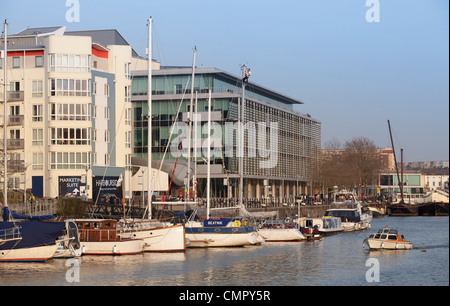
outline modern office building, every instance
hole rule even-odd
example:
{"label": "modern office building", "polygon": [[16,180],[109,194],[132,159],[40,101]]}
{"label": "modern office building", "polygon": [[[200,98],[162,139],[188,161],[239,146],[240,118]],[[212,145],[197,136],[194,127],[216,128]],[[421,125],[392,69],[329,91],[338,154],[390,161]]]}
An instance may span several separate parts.
{"label": "modern office building", "polygon": [[[146,64],[146,60],[139,58],[132,48],[116,30],[103,30],[67,32],[64,27],[51,27],[49,28],[29,28],[16,34],[8,35],[7,65],[0,63],[0,83],[4,83],[4,69],[7,69],[7,113],[3,115],[3,106],[0,111],[2,126],[0,130],[1,149],[3,152],[3,122],[6,118],[7,132],[8,187],[14,189],[31,189],[36,197],[53,197],[73,194],[78,195],[84,194],[96,200],[109,194],[122,193],[115,185],[122,172],[124,179],[124,197],[131,197],[132,181],[131,177],[132,133],[131,66],[138,67]],[[3,86],[0,86],[0,102],[4,103]],[[2,37],[0,48],[4,49]]]}
{"label": "modern office building", "polygon": [[[176,186],[172,188],[172,195],[177,195],[177,189],[186,185],[185,178],[188,171],[187,160],[191,160],[191,175],[197,174],[199,190],[199,197],[204,190],[206,174],[206,155],[208,91],[212,91],[212,124],[213,128],[212,143],[214,154],[211,163],[212,193],[213,197],[238,197],[240,176],[239,165],[240,152],[238,128],[242,96],[242,84],[241,78],[215,68],[195,68],[193,92],[191,96],[192,67],[161,67],[152,73],[152,159],[160,161],[164,158],[164,164],[168,165],[167,171],[171,174],[175,168],[173,181]],[[245,98],[243,128],[244,132],[243,185],[244,198],[251,199],[273,198],[280,199],[311,192],[308,188],[320,155],[321,145],[321,122],[308,115],[295,111],[293,107],[304,103],[250,81],[245,88]],[[147,71],[132,71],[133,136],[133,157],[145,159],[148,153],[147,134],[148,129],[147,112]],[[186,139],[189,134],[189,116],[192,100],[191,130],[196,130],[190,144]],[[194,166],[194,155],[196,155],[197,171]],[[187,154],[191,147],[191,155]],[[165,152],[168,144],[170,148]],[[194,148],[198,148],[196,154]]]}

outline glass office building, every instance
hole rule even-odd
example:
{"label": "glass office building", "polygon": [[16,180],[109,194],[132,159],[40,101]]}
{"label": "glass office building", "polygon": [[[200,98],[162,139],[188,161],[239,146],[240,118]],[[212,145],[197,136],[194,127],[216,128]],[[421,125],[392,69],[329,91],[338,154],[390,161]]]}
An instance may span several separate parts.
{"label": "glass office building", "polygon": [[[242,166],[244,181],[244,198],[251,199],[274,198],[280,200],[293,199],[295,195],[308,193],[314,170],[319,158],[321,146],[321,122],[308,115],[294,110],[294,105],[303,104],[302,102],[251,82],[245,87],[244,121],[239,117],[242,112],[242,83],[239,77],[215,68],[196,68],[193,89],[193,103],[198,125],[196,132],[197,146],[206,153],[208,90],[211,90],[212,100],[213,142],[214,155],[211,161],[212,197],[237,197],[239,192],[240,162],[239,122],[242,122],[244,137],[243,141],[244,147]],[[192,67],[163,67],[152,72],[152,159],[159,162],[164,158],[164,163],[173,163],[177,159],[177,167],[183,167],[187,161],[187,149],[191,146],[191,162],[194,162],[194,149],[196,141],[179,143],[188,135],[189,128],[188,121],[191,99],[191,87]],[[133,157],[138,158],[146,158],[148,153],[147,132],[148,132],[147,107],[147,71],[133,71],[132,77],[133,133]],[[196,163],[199,186],[199,196],[202,196],[206,175],[205,154],[197,153]],[[167,145],[172,148],[164,155]],[[192,119],[192,131],[195,125]],[[192,163],[191,168],[194,173],[194,167]]]}

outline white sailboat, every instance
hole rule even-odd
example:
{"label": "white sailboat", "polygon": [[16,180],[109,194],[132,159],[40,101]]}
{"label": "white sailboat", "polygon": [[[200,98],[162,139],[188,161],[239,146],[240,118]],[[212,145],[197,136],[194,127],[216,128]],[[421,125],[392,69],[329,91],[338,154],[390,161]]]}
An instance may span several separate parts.
{"label": "white sailboat", "polygon": [[185,225],[186,235],[190,242],[189,247],[193,248],[200,247],[238,247],[256,244],[258,236],[256,230],[253,226],[248,226],[245,221],[241,222],[241,219],[237,218],[215,218],[217,219],[210,218],[210,173],[211,143],[211,89],[209,89],[208,116],[208,137],[207,160],[207,209],[206,213],[207,219],[202,222],[191,220],[187,221]]}
{"label": "white sailboat", "polygon": [[120,238],[137,239],[142,239],[144,242],[144,252],[173,252],[186,250],[186,240],[184,226],[181,224],[174,225],[167,221],[163,220],[152,219],[152,196],[153,192],[152,185],[152,152],[151,148],[152,140],[152,76],[152,23],[153,19],[149,17],[148,22],[148,87],[147,91],[148,111],[148,164],[147,173],[148,177],[147,182],[148,206],[148,218],[136,221],[122,220],[118,223],[119,230],[118,234]]}

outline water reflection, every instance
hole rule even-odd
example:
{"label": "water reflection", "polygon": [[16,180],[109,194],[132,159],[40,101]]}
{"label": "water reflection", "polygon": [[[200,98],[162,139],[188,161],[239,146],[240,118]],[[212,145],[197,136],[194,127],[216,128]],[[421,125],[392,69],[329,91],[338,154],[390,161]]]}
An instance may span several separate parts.
{"label": "water reflection", "polygon": [[[185,253],[147,253],[136,255],[114,256],[85,256],[80,259],[80,283],[66,283],[65,276],[68,268],[64,259],[52,260],[47,263],[0,263],[0,277],[3,285],[99,285],[180,286],[184,285],[197,286],[253,286],[266,285],[270,286],[309,285],[449,285],[449,252],[448,217],[386,217],[372,221],[372,230],[361,232],[347,233],[326,237],[318,241],[308,241],[289,243],[274,242],[256,246],[236,248],[187,249]],[[413,242],[414,250],[390,250],[368,251],[363,245],[363,239],[387,225],[398,230]],[[365,264],[369,258],[376,258],[380,264],[380,284],[367,283],[365,276],[368,269]]]}

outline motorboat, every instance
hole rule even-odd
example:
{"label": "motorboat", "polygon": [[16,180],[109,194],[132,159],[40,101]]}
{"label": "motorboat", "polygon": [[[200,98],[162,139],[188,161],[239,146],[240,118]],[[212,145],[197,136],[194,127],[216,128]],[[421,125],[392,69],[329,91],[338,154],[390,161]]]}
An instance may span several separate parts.
{"label": "motorboat", "polygon": [[336,217],[340,217],[342,226],[344,229],[344,231],[353,231],[369,229],[371,225],[370,224],[373,218],[372,214],[370,210],[366,210],[356,198],[354,194],[350,193],[346,193],[346,196],[343,198],[338,196],[339,201],[334,201],[332,207],[326,211],[325,216]]}
{"label": "motorboat", "polygon": [[393,250],[401,250],[412,249],[412,243],[405,240],[403,235],[399,235],[397,230],[389,229],[387,226],[383,229],[378,231],[378,233],[372,234],[364,240],[363,247],[367,243],[369,249],[374,250],[386,249]]}
{"label": "motorboat", "polygon": [[118,235],[121,238],[136,239],[144,239],[144,252],[172,252],[185,251],[187,242],[184,226],[183,224],[172,224],[167,220],[153,220],[123,221],[123,220],[117,224],[119,228]]}
{"label": "motorboat", "polygon": [[286,242],[301,241],[305,239],[304,235],[300,231],[300,230],[290,223],[286,223],[285,220],[266,220],[261,226],[258,230],[258,233],[263,237],[266,242]]}
{"label": "motorboat", "polygon": [[309,233],[310,235],[317,227],[317,235],[321,237],[340,233],[344,231],[344,227],[342,226],[341,219],[338,217],[329,216],[325,216],[320,218],[300,217],[293,221],[298,223],[302,233],[304,235]]}
{"label": "motorboat", "polygon": [[144,239],[139,239],[121,238],[118,234],[117,220],[101,219],[76,219],[74,221],[78,228],[80,235],[80,243],[83,255],[119,255],[138,254],[143,252],[144,244]]}

